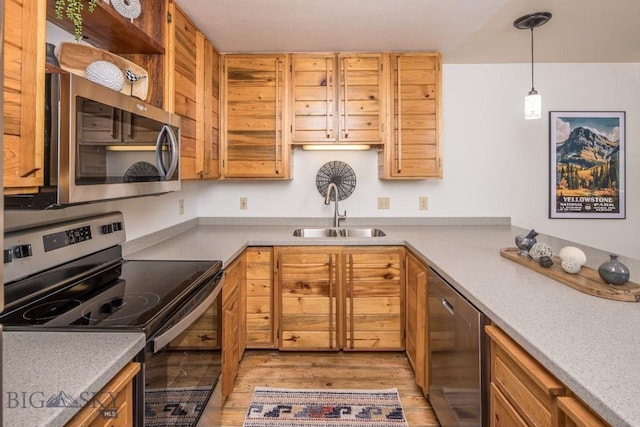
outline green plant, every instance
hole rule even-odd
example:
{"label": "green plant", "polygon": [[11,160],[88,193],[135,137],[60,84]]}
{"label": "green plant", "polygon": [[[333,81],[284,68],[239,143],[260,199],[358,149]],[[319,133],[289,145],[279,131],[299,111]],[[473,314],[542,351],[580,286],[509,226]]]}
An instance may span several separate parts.
{"label": "green plant", "polygon": [[55,12],[57,19],[62,19],[66,16],[74,25],[74,35],[76,40],[80,40],[82,37],[82,12],[87,1],[88,3],[88,11],[92,13],[95,9],[97,0],[56,0],[55,5]]}

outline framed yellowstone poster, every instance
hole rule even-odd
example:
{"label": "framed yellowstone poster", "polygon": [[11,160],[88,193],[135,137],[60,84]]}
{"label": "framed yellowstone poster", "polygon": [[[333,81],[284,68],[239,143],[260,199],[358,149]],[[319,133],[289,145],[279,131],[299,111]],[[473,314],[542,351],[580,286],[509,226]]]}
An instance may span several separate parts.
{"label": "framed yellowstone poster", "polygon": [[625,218],[625,112],[552,112],[550,118],[550,218],[596,218],[619,219]]}

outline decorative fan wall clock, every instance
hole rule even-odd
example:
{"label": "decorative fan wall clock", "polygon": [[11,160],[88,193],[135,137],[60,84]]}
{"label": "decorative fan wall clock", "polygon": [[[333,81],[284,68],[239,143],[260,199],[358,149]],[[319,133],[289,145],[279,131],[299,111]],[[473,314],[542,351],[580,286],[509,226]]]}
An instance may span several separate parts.
{"label": "decorative fan wall clock", "polygon": [[[352,194],[356,186],[356,175],[352,168],[346,163],[339,161],[332,161],[324,164],[319,170],[316,177],[316,186],[320,194],[325,198],[329,184],[334,183],[338,190],[338,200],[344,200]],[[331,193],[331,200],[335,200],[335,193]]]}

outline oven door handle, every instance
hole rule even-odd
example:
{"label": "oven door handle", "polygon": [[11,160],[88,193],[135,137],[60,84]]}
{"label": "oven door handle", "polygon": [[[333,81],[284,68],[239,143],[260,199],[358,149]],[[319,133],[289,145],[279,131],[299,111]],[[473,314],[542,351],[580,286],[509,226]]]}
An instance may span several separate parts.
{"label": "oven door handle", "polygon": [[219,282],[211,294],[192,311],[169,329],[157,336],[151,339],[151,345],[154,354],[158,352],[170,343],[174,339],[183,332],[201,316],[214,302],[221,292],[225,275],[222,274]]}

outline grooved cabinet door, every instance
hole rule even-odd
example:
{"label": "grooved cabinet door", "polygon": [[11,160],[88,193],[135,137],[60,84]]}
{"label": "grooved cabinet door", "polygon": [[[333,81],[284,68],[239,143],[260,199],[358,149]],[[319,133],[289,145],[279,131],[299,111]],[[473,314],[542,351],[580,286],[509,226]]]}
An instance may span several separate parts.
{"label": "grooved cabinet door", "polygon": [[386,99],[385,94],[385,80],[383,76],[383,54],[338,54],[339,82],[339,103],[338,108],[340,131],[338,135],[338,142],[355,142],[377,144],[383,144],[383,135],[385,112],[384,103]]}
{"label": "grooved cabinet door", "polygon": [[257,178],[290,179],[289,150],[289,133],[284,131],[287,127],[287,120],[286,116],[288,59],[287,55],[226,55],[223,60],[223,165],[223,173],[225,178]]}
{"label": "grooved cabinet door", "polygon": [[43,185],[44,139],[45,45],[46,2],[42,0],[22,1],[13,1],[5,0],[4,5],[4,28],[3,53],[4,57],[3,82],[4,109],[3,114],[3,162],[4,194],[29,193],[38,192],[37,187]]}
{"label": "grooved cabinet door", "polygon": [[274,324],[272,267],[273,249],[269,247],[252,247],[246,249],[246,298],[247,348],[274,348]]}
{"label": "grooved cabinet door", "polygon": [[345,350],[404,350],[404,311],[402,304],[404,293],[404,271],[403,266],[404,252],[402,248],[347,248],[342,252],[344,271],[345,305],[344,313],[345,335]]}
{"label": "grooved cabinet door", "polygon": [[406,261],[406,294],[405,298],[406,304],[406,352],[410,362],[415,372],[416,382],[421,388],[425,394],[427,394],[429,381],[428,374],[427,329],[428,316],[427,312],[428,308],[427,303],[427,267],[414,256],[407,252]]}
{"label": "grooved cabinet door", "polygon": [[220,174],[219,159],[219,55],[211,44],[177,5],[173,5],[172,42],[173,49],[170,53],[172,57],[174,85],[173,99],[175,112],[181,116],[180,137],[181,164],[180,162],[181,178],[186,180],[219,178]]}
{"label": "grooved cabinet door", "polygon": [[386,92],[386,80],[384,76],[384,54],[291,54],[291,131],[293,144],[382,144],[384,140],[384,131]]}
{"label": "grooved cabinet door", "polygon": [[340,290],[339,285],[339,249],[332,249],[328,247],[314,248],[276,248],[276,270],[279,298],[279,349],[284,350],[339,350],[341,343],[339,339],[338,319]]}
{"label": "grooved cabinet door", "polygon": [[441,126],[441,53],[390,54],[390,113],[389,140],[384,152],[380,154],[382,158],[379,174],[381,178],[413,179],[432,178],[442,178],[442,172],[440,130]]}

